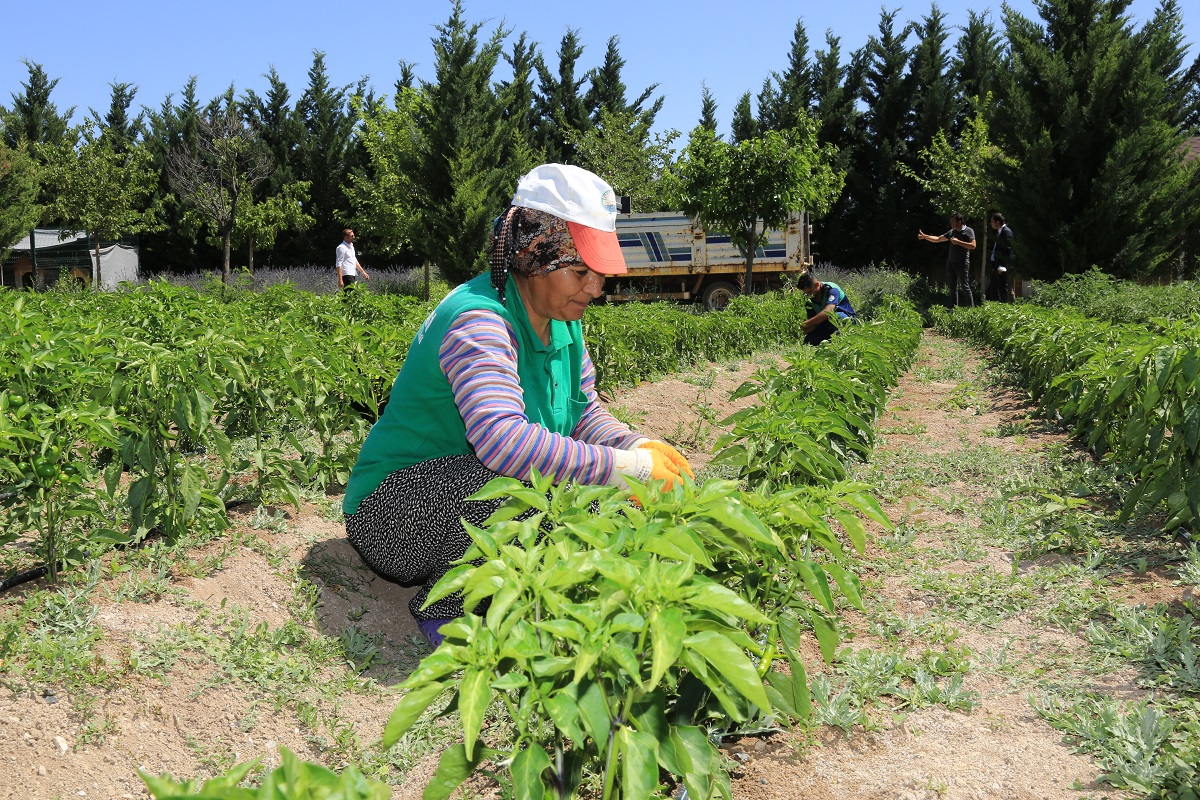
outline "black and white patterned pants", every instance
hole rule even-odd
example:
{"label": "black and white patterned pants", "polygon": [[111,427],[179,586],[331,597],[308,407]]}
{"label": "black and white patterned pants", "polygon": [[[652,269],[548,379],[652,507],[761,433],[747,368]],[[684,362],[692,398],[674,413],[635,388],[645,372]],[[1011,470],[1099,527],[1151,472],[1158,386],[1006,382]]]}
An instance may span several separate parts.
{"label": "black and white patterned pants", "polygon": [[465,499],[499,475],[486,467],[472,454],[432,459],[391,473],[375,491],[362,500],[357,511],[345,518],[348,539],[366,563],[376,572],[387,579],[410,586],[422,583],[422,588],[408,606],[416,620],[451,620],[463,615],[463,597],[458,593],[441,599],[428,608],[421,609],[432,587],[466,551],[472,543],[462,524],[463,518],[480,527],[504,500],[469,501]]}

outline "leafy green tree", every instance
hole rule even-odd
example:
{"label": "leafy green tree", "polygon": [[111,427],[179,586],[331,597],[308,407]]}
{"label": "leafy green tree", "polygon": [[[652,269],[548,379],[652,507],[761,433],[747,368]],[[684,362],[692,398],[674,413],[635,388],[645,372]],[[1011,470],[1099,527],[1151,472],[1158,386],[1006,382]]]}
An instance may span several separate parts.
{"label": "leafy green tree", "polygon": [[304,204],[308,197],[309,183],[302,181],[297,181],[282,187],[279,193],[256,202],[253,192],[244,192],[238,197],[242,207],[237,214],[237,225],[234,231],[234,242],[247,244],[248,250],[248,269],[253,273],[256,248],[271,249],[280,233],[287,230],[302,231],[312,226],[313,218],[304,212]]}
{"label": "leafy green tree", "polygon": [[378,254],[393,256],[410,249],[418,234],[419,195],[424,191],[417,183],[415,165],[419,163],[418,133],[415,120],[420,102],[419,91],[409,88],[398,91],[395,96],[395,109],[389,108],[383,100],[376,101],[374,108],[360,108],[361,126],[360,139],[366,149],[370,171],[359,171],[353,174],[346,191],[362,236],[373,240]]}
{"label": "leafy green tree", "polygon": [[1177,3],[1166,1],[1140,31],[1129,22],[1126,0],[1043,0],[1038,4],[1041,25],[1008,8],[1005,14],[1011,61],[1004,87],[1005,124],[993,126],[1000,146],[1012,159],[997,163],[998,203],[1022,238],[1023,270],[1036,277],[1053,278],[1065,273],[1082,273],[1094,264],[1109,272],[1130,276],[1149,274],[1173,260],[1199,200],[1196,173],[1180,166],[1186,114],[1182,85],[1182,19]]}
{"label": "leafy green tree", "polygon": [[103,280],[100,263],[100,240],[117,240],[123,235],[152,230],[158,225],[150,202],[157,182],[152,155],[144,146],[108,136],[93,123],[79,129],[79,147],[65,142],[48,155],[46,185],[54,191],[50,214],[68,226],[85,230],[90,234],[95,250],[92,278],[92,286],[99,289]]}
{"label": "leafy green tree", "polygon": [[716,116],[718,105],[709,87],[702,82],[702,87],[701,110],[698,125],[716,134],[718,124]]}
{"label": "leafy green tree", "polygon": [[986,222],[992,203],[993,188],[990,170],[991,163],[1002,158],[1002,154],[990,140],[988,125],[984,118],[984,112],[981,108],[968,122],[963,134],[956,142],[952,142],[945,131],[938,131],[930,145],[919,152],[918,157],[921,167],[915,170],[905,165],[898,167],[901,172],[918,183],[931,196],[936,212],[944,218],[956,212],[962,213],[981,230],[981,244],[976,249],[980,285],[984,286],[988,232]]}
{"label": "leafy green tree", "polygon": [[709,229],[727,234],[746,259],[743,293],[751,292],[755,250],[765,243],[766,229],[783,227],[790,213],[802,209],[817,217],[827,213],[843,187],[843,175],[832,168],[830,162],[834,154],[832,148],[818,145],[815,125],[804,113],[789,132],[768,131],[763,136],[734,143],[724,143],[703,126],[695,128],[677,168],[680,177],[681,207]]}
{"label": "leafy green tree", "polygon": [[676,153],[671,145],[680,134],[673,129],[661,134],[650,134],[650,115],[646,112],[602,110],[595,126],[584,133],[568,132],[568,136],[577,154],[578,164],[602,177],[621,195],[628,195],[634,211],[667,211],[675,194],[672,167]]}
{"label": "leafy green tree", "polygon": [[576,30],[569,28],[562,38],[558,52],[558,74],[552,73],[540,55],[537,61],[539,83],[536,98],[537,119],[536,144],[551,162],[574,163],[574,152],[567,141],[565,131],[569,129],[581,132],[591,126],[591,120],[587,104],[581,91],[589,76],[588,72],[576,78],[577,61],[584,51]]}
{"label": "leafy green tree", "polygon": [[745,92],[739,99],[735,106],[731,126],[731,141],[736,144],[756,138],[759,132],[758,123],[753,114],[750,92]]}
{"label": "leafy green tree", "polygon": [[246,122],[236,102],[232,101],[230,92],[229,101],[201,118],[195,143],[190,146],[182,144],[170,154],[167,165],[172,187],[184,204],[221,240],[223,253],[222,278],[227,285],[231,277],[231,247],[238,220],[238,212],[247,205],[243,195],[250,193],[269,177],[272,167],[270,157],[252,128]]}
{"label": "leafy green tree", "polygon": [[24,144],[12,149],[0,138],[0,262],[6,257],[12,245],[33,228],[42,214],[37,202],[39,184],[36,164],[28,154]]}

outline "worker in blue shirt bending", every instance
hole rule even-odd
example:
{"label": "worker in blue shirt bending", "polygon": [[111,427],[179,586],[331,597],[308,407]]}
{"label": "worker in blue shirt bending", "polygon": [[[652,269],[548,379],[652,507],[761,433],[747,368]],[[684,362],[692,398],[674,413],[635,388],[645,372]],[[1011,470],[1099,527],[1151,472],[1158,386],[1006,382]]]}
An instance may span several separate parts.
{"label": "worker in blue shirt bending", "polygon": [[806,344],[817,345],[833,336],[838,330],[838,326],[834,322],[835,317],[841,323],[848,321],[856,321],[856,314],[845,293],[836,283],[819,281],[809,272],[801,275],[798,280],[798,288],[809,296],[808,317],[803,326]]}

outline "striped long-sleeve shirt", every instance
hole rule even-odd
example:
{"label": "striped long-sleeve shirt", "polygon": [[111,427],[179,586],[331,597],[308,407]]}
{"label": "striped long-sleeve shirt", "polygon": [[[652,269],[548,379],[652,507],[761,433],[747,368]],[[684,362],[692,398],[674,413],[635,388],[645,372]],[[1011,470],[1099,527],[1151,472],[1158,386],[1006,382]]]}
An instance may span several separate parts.
{"label": "striped long-sleeve shirt", "polygon": [[568,480],[584,484],[611,483],[614,466],[614,449],[627,449],[646,438],[634,433],[600,406],[595,390],[595,371],[589,355],[584,350],[581,388],[589,402],[576,428],[568,438],[528,421],[517,369],[517,342],[514,332],[497,313],[481,310],[464,312],[447,331],[439,350],[439,364],[449,380],[456,404],[466,425],[466,438],[483,464],[499,474],[525,479],[533,468],[559,482]]}

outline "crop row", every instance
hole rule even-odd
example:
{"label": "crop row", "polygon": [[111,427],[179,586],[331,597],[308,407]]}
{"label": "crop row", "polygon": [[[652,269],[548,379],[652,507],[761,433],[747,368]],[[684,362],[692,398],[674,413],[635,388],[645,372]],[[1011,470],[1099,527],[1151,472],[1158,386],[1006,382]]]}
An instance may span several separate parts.
{"label": "crop row", "polygon": [[[262,292],[224,290],[204,293],[160,283],[124,293],[0,293],[0,498],[7,511],[0,521],[0,541],[11,542],[27,531],[36,534],[40,559],[54,572],[112,544],[134,542],[155,531],[173,541],[187,532],[212,533],[228,526],[226,507],[236,502],[297,501],[302,487],[324,488],[344,483],[369,425],[377,418],[412,338],[432,305],[411,298],[362,292],[344,297],[319,297],[281,285]],[[702,361],[738,356],[793,340],[804,315],[803,294],[737,299],[727,313],[703,314],[665,304],[590,309],[584,326],[602,387],[634,382]]]}
{"label": "crop row", "polygon": [[1122,516],[1158,510],[1165,503],[1167,512],[1166,531],[1200,519],[1200,318],[1164,321],[1152,326],[1111,324],[1066,311],[1025,305],[1011,306],[991,305],[939,315],[938,328],[951,335],[965,337],[992,348],[1049,411],[1059,414],[1094,453],[1121,466],[1133,484],[1123,503]]}

